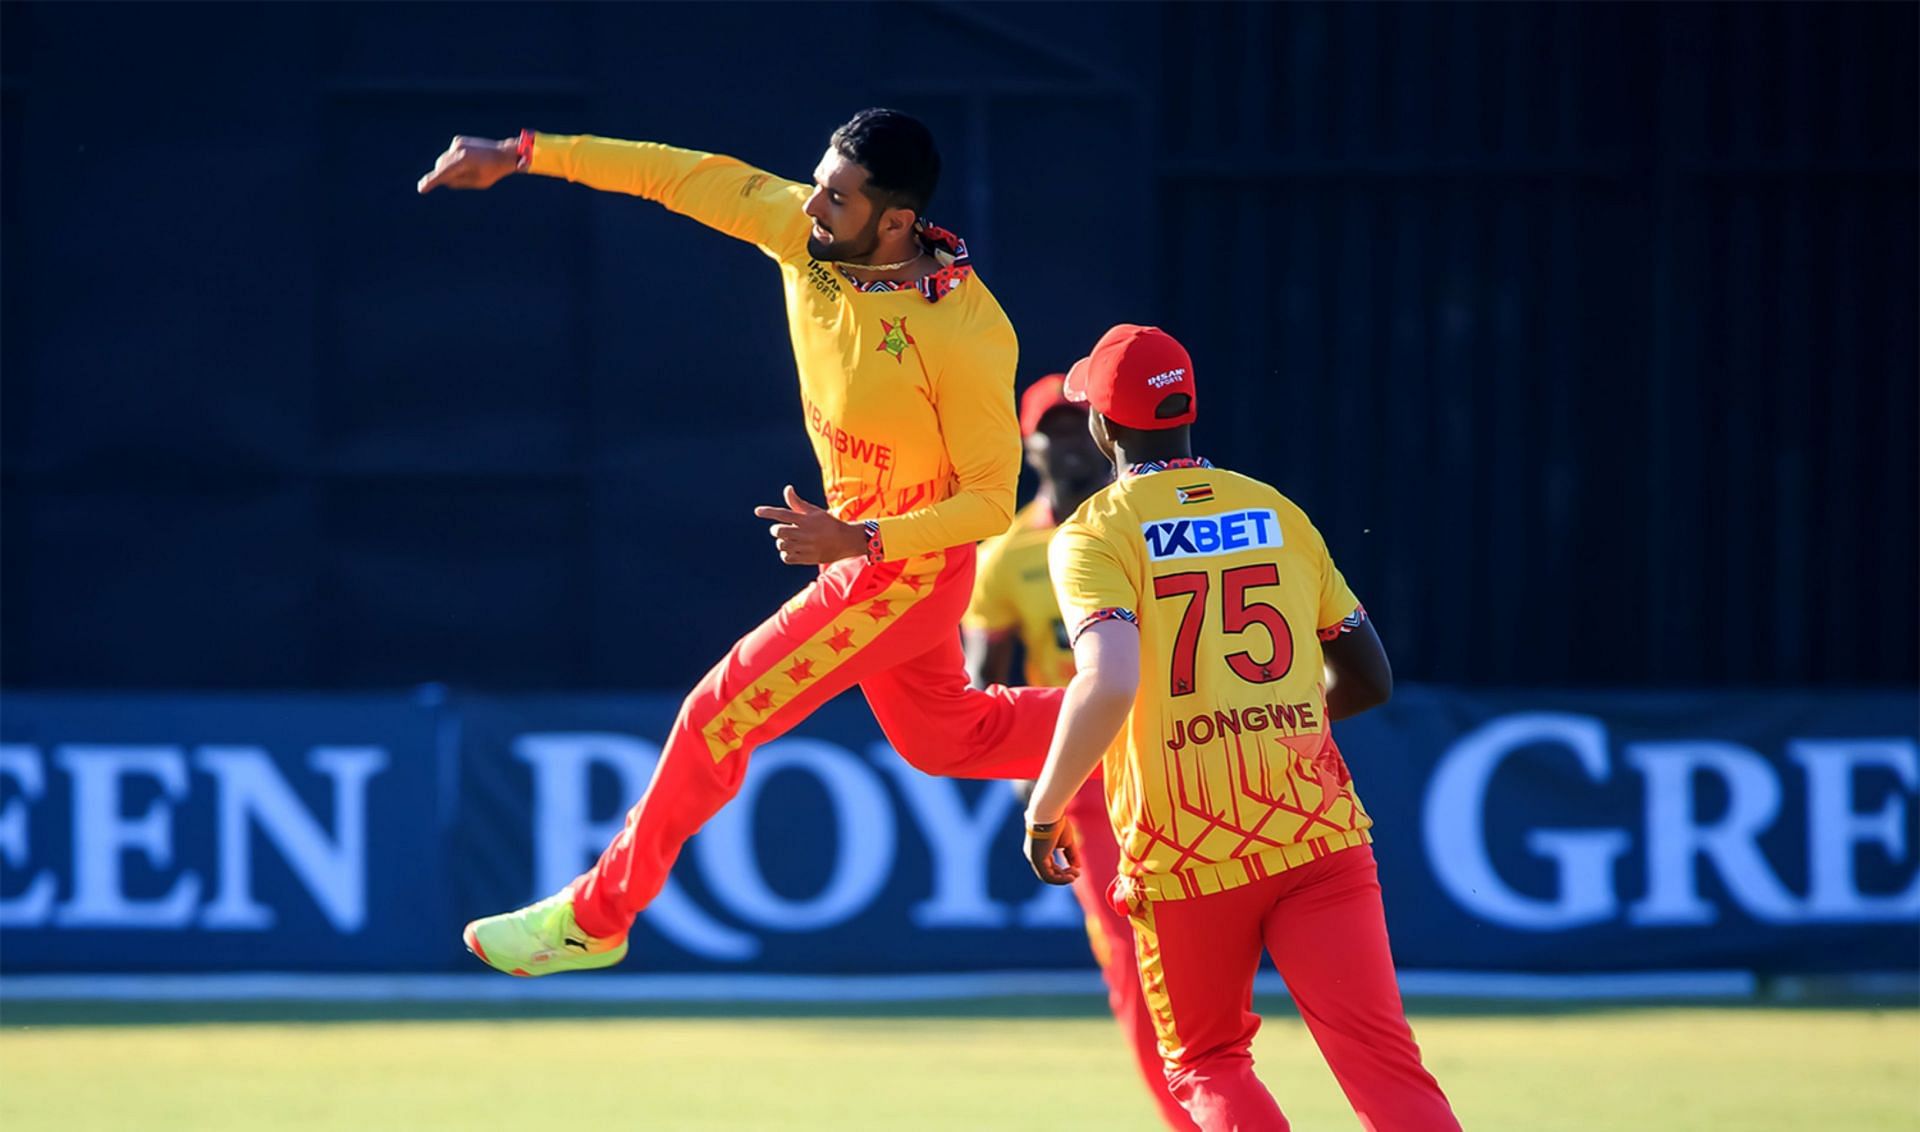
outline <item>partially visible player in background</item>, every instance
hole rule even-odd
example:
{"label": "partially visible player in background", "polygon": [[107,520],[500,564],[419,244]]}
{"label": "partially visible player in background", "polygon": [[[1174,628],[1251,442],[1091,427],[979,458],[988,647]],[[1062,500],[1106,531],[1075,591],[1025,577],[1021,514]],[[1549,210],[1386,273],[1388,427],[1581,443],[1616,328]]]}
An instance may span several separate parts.
{"label": "partially visible player in background", "polygon": [[1073,674],[1072,654],[1047,575],[1046,550],[1057,524],[1110,479],[1110,468],[1088,434],[1086,408],[1065,399],[1063,373],[1042,377],[1024,392],[1019,403],[1019,423],[1026,465],[1038,476],[1035,498],[1015,515],[1009,530],[981,544],[972,598],[961,623],[967,666],[976,686],[1009,682],[1019,653],[1027,684],[1062,688]]}
{"label": "partially visible player in background", "polygon": [[[964,242],[924,218],[940,174],[940,157],[925,124],[897,110],[862,110],[833,132],[808,184],[783,179],[730,157],[654,143],[523,131],[516,140],[457,137],[417,188],[487,189],[513,174],[558,178],[651,200],[762,250],[781,273],[802,416],[820,467],[827,508],[807,502],[789,484],[782,506],[760,507],[783,562],[819,567],[816,578],[731,648],[684,700],[646,791],[594,866],[551,898],[469,923],[462,938],[480,960],[510,974],[537,975],[610,966],[626,956],[630,926],[661,889],[683,843],[739,791],[753,750],[787,732],[829,699],[858,685],[900,756],[929,774],[1016,779],[1037,774],[1058,708],[1058,689],[970,688],[956,629],[971,591],[977,541],[1003,532],[1013,512],[1021,451],[1012,393],[1018,342],[1003,309],[973,270]],[[702,585],[700,578],[640,579],[671,602],[674,585]],[[525,327],[501,333],[553,334],[552,327]],[[685,375],[647,375],[667,388]],[[662,466],[663,483],[689,470]]]}
{"label": "partially visible player in background", "polygon": [[1195,459],[1188,438],[1196,408],[1194,367],[1184,347],[1156,327],[1116,326],[1068,373],[1066,396],[1090,404],[1092,435],[1119,475],[1064,522],[1049,548],[1049,568],[1076,662],[1047,761],[1028,806],[1025,849],[1036,874],[1049,883],[1066,884],[1085,874],[1084,856],[1065,820],[1074,795],[1104,759],[1106,794],[1123,861],[1112,899],[1131,916],[1143,993],[1151,1007],[1172,1093],[1206,1132],[1285,1132],[1289,1122],[1254,1072],[1250,1046],[1261,1020],[1249,1008],[1263,944],[1356,1114],[1369,1132],[1459,1132],[1448,1100],[1423,1066],[1399,996],[1365,812],[1328,724],[1386,702],[1393,682],[1384,648],[1306,513],[1269,485]]}
{"label": "partially visible player in background", "polygon": [[[1021,683],[1063,688],[1073,676],[1073,656],[1048,574],[1046,550],[1059,521],[1111,479],[1111,468],[1088,432],[1088,409],[1065,399],[1063,374],[1052,374],[1031,385],[1020,399],[1019,416],[1026,462],[1039,479],[1035,498],[1017,513],[1009,531],[982,544],[971,603],[961,624],[969,674],[976,687]],[[1134,957],[1134,938],[1126,916],[1113,908],[1106,890],[1118,872],[1118,846],[1111,833],[1101,784],[1096,776],[1075,795],[1066,815],[1079,838],[1081,874],[1072,887],[1085,916],[1088,940],[1107,986],[1110,1006],[1129,1043],[1143,1077],[1168,1126],[1186,1132],[1196,1127],[1169,1091],[1150,1013],[1144,1001]],[[1016,783],[1023,805],[1032,791],[1032,779]],[[1015,680],[1016,654],[1026,679]]]}

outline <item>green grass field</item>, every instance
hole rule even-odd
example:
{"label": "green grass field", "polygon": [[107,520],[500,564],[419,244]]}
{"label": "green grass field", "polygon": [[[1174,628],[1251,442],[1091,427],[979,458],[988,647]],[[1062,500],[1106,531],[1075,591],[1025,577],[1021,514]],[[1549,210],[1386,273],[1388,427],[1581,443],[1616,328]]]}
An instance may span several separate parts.
{"label": "green grass field", "polygon": [[[746,1014],[651,1007],[610,1014],[528,1007],[371,1009],[346,1006],[117,1007],[22,1003],[0,1004],[0,1128],[10,1132],[239,1132],[349,1129],[364,1132],[506,1129],[973,1130],[996,1128],[1123,1130],[1157,1128],[1111,1022],[1078,1001],[1028,1000],[962,1004],[911,1013],[900,1007],[825,1013],[786,1009]],[[1414,1022],[1430,1065],[1451,1094],[1467,1128],[1495,1132],[1910,1130],[1920,1126],[1920,1010],[1729,1007],[1589,1007],[1559,1011],[1416,1003]],[[1260,1004],[1269,1020],[1255,1048],[1260,1070],[1300,1132],[1358,1127],[1305,1032],[1284,1001]]]}

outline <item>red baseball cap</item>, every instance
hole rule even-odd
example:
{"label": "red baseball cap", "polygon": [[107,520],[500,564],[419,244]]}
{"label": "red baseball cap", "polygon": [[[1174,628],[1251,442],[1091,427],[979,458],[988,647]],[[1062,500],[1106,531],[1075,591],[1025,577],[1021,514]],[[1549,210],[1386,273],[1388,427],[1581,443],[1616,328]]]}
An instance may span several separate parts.
{"label": "red baseball cap", "polygon": [[1064,393],[1065,375],[1056,373],[1044,376],[1022,393],[1019,408],[1019,424],[1022,437],[1028,437],[1037,431],[1045,415],[1056,408],[1070,408],[1084,413],[1085,407],[1069,400]]}
{"label": "red baseball cap", "polygon": [[[1090,354],[1071,367],[1062,389],[1067,401],[1089,404],[1093,410],[1123,426],[1140,430],[1162,430],[1194,422],[1197,404],[1193,366],[1187,351],[1171,336],[1157,328],[1120,323],[1103,335]],[[1183,412],[1164,418],[1155,412],[1173,394],[1186,394],[1187,402]]]}

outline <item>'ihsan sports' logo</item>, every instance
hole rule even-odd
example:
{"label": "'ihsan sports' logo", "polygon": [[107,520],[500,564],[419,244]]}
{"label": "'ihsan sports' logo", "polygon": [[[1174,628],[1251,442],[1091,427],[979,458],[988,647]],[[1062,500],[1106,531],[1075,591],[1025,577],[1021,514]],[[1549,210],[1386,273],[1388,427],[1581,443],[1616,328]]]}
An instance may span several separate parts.
{"label": "'ihsan sports' logo", "polygon": [[1142,529],[1151,559],[1158,561],[1233,553],[1254,548],[1284,546],[1276,513],[1270,509],[1254,509],[1212,516],[1166,520],[1144,523]]}

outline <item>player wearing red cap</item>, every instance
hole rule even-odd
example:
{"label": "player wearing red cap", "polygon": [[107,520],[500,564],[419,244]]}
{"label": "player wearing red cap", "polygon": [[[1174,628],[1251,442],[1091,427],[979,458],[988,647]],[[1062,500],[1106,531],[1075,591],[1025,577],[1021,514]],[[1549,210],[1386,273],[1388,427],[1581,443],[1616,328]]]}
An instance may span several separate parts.
{"label": "player wearing red cap", "polygon": [[[1054,373],[1033,384],[1021,395],[1019,417],[1027,464],[1040,480],[1035,498],[1017,514],[1009,531],[981,545],[973,597],[961,625],[969,672],[976,686],[1012,682],[1017,652],[1028,684],[1063,687],[1073,674],[1073,658],[1047,571],[1047,548],[1060,517],[1067,516],[1110,479],[1110,468],[1089,435],[1086,406],[1066,400],[1063,375]],[[1118,846],[1108,828],[1101,782],[1091,778],[1074,796],[1067,813],[1081,852],[1081,876],[1073,882],[1073,892],[1083,911],[1090,945],[1106,982],[1110,1007],[1131,1047],[1140,1071],[1168,1126],[1182,1131],[1196,1127],[1168,1090],[1150,1014],[1143,997],[1133,957],[1135,944],[1127,918],[1107,900],[1106,891],[1119,866]],[[1023,801],[1033,782],[1023,781]]]}
{"label": "player wearing red cap", "polygon": [[1091,434],[1120,477],[1081,506],[1053,537],[1048,564],[1076,662],[1047,761],[1028,806],[1026,852],[1037,874],[1048,883],[1071,883],[1085,866],[1064,813],[1089,773],[1103,762],[1109,815],[1123,855],[1111,899],[1132,918],[1142,990],[1152,1011],[1170,1088],[1202,1130],[1285,1130],[1282,1111],[1254,1074],[1249,1048],[1260,1021],[1248,1008],[1262,945],[1271,954],[1315,1040],[1365,1128],[1382,1132],[1445,1132],[1459,1127],[1445,1096],[1422,1064],[1398,994],[1364,808],[1327,726],[1387,700],[1391,671],[1378,637],[1306,514],[1270,486],[1193,457],[1187,433],[1197,408],[1193,363],[1179,344],[1159,329],[1125,325],[1113,328],[1067,376],[1066,395],[1091,405]]}
{"label": "player wearing red cap", "polygon": [[970,592],[977,541],[1004,531],[1011,515],[1021,450],[1011,395],[1017,343],[1006,315],[973,270],[963,241],[923,220],[940,166],[927,128],[899,111],[868,109],[835,131],[809,185],[784,180],[731,158],[656,144],[523,132],[517,140],[457,139],[417,187],[488,188],[515,171],[554,177],[647,198],[760,248],[780,270],[805,422],[822,470],[827,508],[805,502],[790,485],[782,507],[761,507],[784,562],[820,566],[819,577],[733,647],[688,696],[666,742],[652,782],[596,865],[560,893],[535,905],[468,924],[463,938],[474,953],[495,968],[524,975],[609,966],[624,957],[630,924],[661,887],[682,843],[739,790],[751,750],[781,735],[836,694],[858,685],[902,757],[927,772],[964,777],[1032,777],[1041,763],[1060,697],[1058,689],[969,688],[956,629]]}

